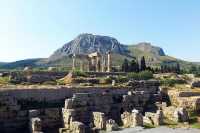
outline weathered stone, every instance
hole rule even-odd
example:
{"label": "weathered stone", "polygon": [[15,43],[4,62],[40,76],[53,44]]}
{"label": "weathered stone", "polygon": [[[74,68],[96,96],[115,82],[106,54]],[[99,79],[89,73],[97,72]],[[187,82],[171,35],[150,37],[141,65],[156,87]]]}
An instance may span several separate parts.
{"label": "weathered stone", "polygon": [[124,127],[131,127],[142,126],[143,124],[143,117],[139,112],[138,110],[133,110],[133,112],[132,113],[126,112],[124,112],[121,116],[122,122]]}
{"label": "weathered stone", "polygon": [[191,86],[194,87],[200,87],[200,81],[198,80],[194,81],[192,81]]}
{"label": "weathered stone", "polygon": [[143,126],[143,118],[142,114],[140,114],[138,110],[133,110],[132,112],[133,122],[132,127]]}
{"label": "weathered stone", "polygon": [[93,112],[93,116],[94,126],[99,129],[101,130],[106,128],[106,121],[105,114],[100,112]]}
{"label": "weathered stone", "polygon": [[37,118],[31,118],[30,121],[30,132],[32,133],[41,132],[42,130],[42,123],[40,118],[36,117]]}
{"label": "weathered stone", "polygon": [[73,109],[62,109],[63,119],[65,129],[66,128],[70,128],[70,124],[74,121],[76,114],[75,110]]}
{"label": "weathered stone", "polygon": [[188,122],[189,118],[189,116],[187,110],[184,108],[177,108],[174,113],[174,117],[175,121],[180,122]]}
{"label": "weathered stone", "polygon": [[114,120],[110,119],[106,121],[106,131],[110,132],[111,131],[115,131],[119,129],[118,125]]}
{"label": "weathered stone", "polygon": [[29,118],[39,117],[38,116],[40,115],[40,111],[38,110],[29,110]]}
{"label": "weathered stone", "polygon": [[157,110],[157,112],[155,113],[149,112],[145,112],[144,122],[150,124],[154,125],[159,126],[164,124],[164,115],[162,111],[163,110]]}
{"label": "weathered stone", "polygon": [[53,81],[55,80],[51,78],[53,77],[45,76],[38,75],[34,74],[36,75],[30,75],[26,76],[27,82],[30,83],[36,84],[39,83],[43,83],[49,81]]}
{"label": "weathered stone", "polygon": [[75,121],[73,122],[72,122],[70,126],[70,130],[72,130],[72,133],[85,133],[85,125],[84,124],[80,122]]}

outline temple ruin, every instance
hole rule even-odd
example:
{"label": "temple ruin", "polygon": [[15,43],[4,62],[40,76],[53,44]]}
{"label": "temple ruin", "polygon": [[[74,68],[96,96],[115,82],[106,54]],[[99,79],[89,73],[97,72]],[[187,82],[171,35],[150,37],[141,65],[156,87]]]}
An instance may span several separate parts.
{"label": "temple ruin", "polygon": [[[100,52],[96,52],[86,55],[75,55],[75,53],[72,57],[72,70],[75,70],[77,65],[76,64],[76,59],[77,57],[80,58],[80,69],[81,71],[96,72],[112,72],[112,67],[111,56],[111,52],[109,51],[104,55],[100,54]],[[85,68],[85,65],[83,61],[85,59],[87,59],[88,65],[87,64],[87,69],[83,69]]]}

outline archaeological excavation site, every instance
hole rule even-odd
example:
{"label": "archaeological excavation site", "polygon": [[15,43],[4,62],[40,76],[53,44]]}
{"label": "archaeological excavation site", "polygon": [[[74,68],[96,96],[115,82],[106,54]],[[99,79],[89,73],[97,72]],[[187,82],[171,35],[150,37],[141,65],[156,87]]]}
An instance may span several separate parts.
{"label": "archaeological excavation site", "polygon": [[[70,71],[56,71],[52,66],[45,71],[35,71],[29,67],[25,67],[23,71],[1,71],[0,106],[0,132],[3,133],[86,133],[100,133],[122,131],[127,128],[131,128],[140,127],[144,130],[161,126],[178,127],[186,127],[191,128],[195,125],[194,123],[199,121],[198,113],[200,109],[200,87],[200,82],[191,75],[183,75],[172,73],[151,74],[147,71],[135,73],[117,72],[113,72],[111,52],[108,52],[103,57],[97,52],[87,55],[87,63],[80,62],[77,67],[76,55],[72,55],[72,66]],[[177,82],[172,85],[167,82],[167,78]],[[77,71],[78,66],[80,70]]]}

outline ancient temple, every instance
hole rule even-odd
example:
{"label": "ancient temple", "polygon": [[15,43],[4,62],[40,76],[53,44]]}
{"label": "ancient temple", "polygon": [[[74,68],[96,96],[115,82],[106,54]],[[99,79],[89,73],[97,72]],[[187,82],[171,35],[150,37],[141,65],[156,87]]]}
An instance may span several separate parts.
{"label": "ancient temple", "polygon": [[82,55],[76,56],[75,53],[72,57],[72,62],[73,60],[72,66],[72,70],[75,70],[76,68],[76,58],[79,57],[80,59],[80,70],[83,71],[84,71],[84,66],[85,66],[84,61],[83,63],[84,58],[87,59],[87,70],[85,70],[85,71],[100,72],[111,72],[112,70],[111,56],[111,52],[110,51],[108,52],[104,55],[100,54],[100,52],[96,52],[86,55]]}

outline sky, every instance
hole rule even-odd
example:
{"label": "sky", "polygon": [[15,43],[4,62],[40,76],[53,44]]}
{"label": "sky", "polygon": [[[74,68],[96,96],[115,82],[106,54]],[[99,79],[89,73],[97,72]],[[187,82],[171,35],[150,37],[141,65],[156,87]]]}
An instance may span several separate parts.
{"label": "sky", "polygon": [[189,61],[200,61],[200,1],[198,0],[0,0],[0,62],[8,62],[30,58],[45,58],[50,56],[53,52],[64,44],[73,39],[81,33],[90,33],[114,37],[123,44],[135,44],[141,42],[150,42],[154,45],[162,47],[166,53],[168,55]]}

